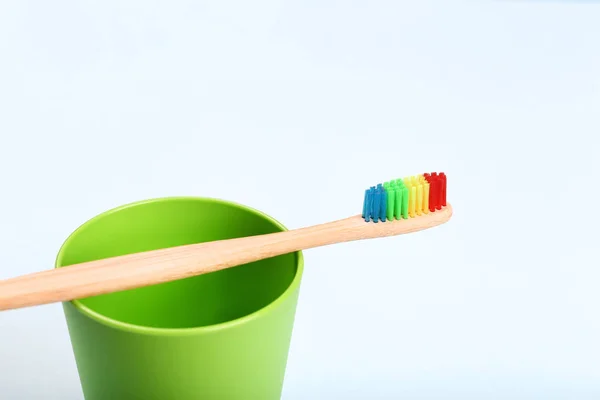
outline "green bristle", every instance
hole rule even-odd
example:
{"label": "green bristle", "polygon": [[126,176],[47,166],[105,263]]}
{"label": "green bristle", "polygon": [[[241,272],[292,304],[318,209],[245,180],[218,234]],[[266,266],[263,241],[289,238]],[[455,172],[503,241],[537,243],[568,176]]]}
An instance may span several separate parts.
{"label": "green bristle", "polygon": [[403,192],[403,191],[402,187],[396,186],[395,189],[395,195],[394,212],[396,220],[400,220],[402,217]]}
{"label": "green bristle", "polygon": [[387,194],[387,203],[386,212],[387,220],[391,220],[390,221],[394,219],[394,210],[395,192],[395,188],[388,186],[388,188],[386,188]]}
{"label": "green bristle", "polygon": [[403,179],[401,178],[388,181],[383,183],[383,187],[387,193],[386,216],[387,220],[393,221],[391,220],[409,219],[409,210],[410,190],[405,184]]}

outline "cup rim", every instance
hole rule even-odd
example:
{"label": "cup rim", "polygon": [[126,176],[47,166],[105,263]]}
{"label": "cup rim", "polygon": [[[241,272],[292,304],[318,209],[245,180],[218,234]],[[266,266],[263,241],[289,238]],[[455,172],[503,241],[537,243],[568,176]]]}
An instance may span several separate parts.
{"label": "cup rim", "polygon": [[[71,305],[81,314],[111,328],[132,333],[159,336],[182,336],[219,331],[241,325],[262,317],[288,299],[299,287],[304,268],[304,259],[302,251],[296,251],[296,271],[293,280],[283,292],[274,300],[265,306],[244,316],[231,320],[211,325],[183,328],[164,328],[150,327],[123,322],[106,316],[93,310],[85,305],[79,300],[74,300],[63,303]],[[269,221],[282,231],[288,231],[287,227],[271,216],[257,209],[235,202],[218,198],[195,196],[173,196],[171,197],[160,197],[132,202],[109,209],[87,220],[72,232],[62,244],[55,259],[55,268],[59,268],[66,249],[77,234],[91,223],[110,214],[118,212],[128,208],[144,204],[177,200],[197,200],[216,203],[241,209],[256,215]]]}

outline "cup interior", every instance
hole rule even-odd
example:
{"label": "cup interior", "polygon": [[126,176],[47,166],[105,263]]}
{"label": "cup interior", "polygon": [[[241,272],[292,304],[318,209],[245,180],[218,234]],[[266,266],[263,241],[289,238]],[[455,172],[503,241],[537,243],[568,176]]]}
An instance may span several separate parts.
{"label": "cup interior", "polygon": [[[282,295],[291,284],[299,270],[299,253],[291,253],[216,272],[166,283],[77,300],[73,302],[115,321],[145,327],[179,329],[207,326],[234,320],[249,315],[268,305]],[[200,198],[166,198],[134,203],[102,214],[85,223],[70,236],[61,249],[57,259],[57,267],[137,252],[181,245],[285,231],[284,227],[273,219],[259,212],[240,205],[219,200]]]}

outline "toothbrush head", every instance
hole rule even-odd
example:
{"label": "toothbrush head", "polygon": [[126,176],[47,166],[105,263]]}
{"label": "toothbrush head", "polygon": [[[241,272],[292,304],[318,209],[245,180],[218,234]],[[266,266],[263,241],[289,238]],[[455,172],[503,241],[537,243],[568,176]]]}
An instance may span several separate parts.
{"label": "toothbrush head", "polygon": [[413,218],[438,211],[446,206],[446,185],[447,179],[444,172],[431,172],[389,181],[369,188],[365,192],[362,216],[366,222],[382,222]]}

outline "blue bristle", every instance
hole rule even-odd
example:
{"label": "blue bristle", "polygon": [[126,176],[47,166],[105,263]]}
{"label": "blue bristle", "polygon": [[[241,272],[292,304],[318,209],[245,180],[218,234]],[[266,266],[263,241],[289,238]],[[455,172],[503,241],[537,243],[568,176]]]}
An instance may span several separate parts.
{"label": "blue bristle", "polygon": [[372,194],[372,190],[368,188],[365,192],[365,200],[363,208],[363,216],[366,222],[370,221],[371,212]]}
{"label": "blue bristle", "polygon": [[381,188],[381,197],[380,214],[380,218],[382,222],[386,222],[387,212],[387,196],[388,194],[385,188]]}
{"label": "blue bristle", "polygon": [[376,187],[374,186],[373,185],[370,189],[370,195],[369,193],[370,199],[368,207],[368,210],[370,218],[370,220],[373,220],[374,216],[373,210],[375,199],[375,195]]}
{"label": "blue bristle", "polygon": [[380,210],[381,206],[381,191],[378,187],[374,192],[374,199],[372,209],[372,214],[373,222],[377,223],[379,219],[380,215],[378,211]]}

